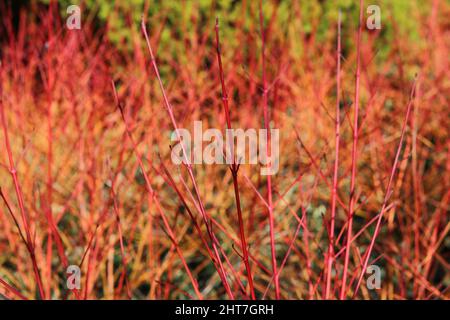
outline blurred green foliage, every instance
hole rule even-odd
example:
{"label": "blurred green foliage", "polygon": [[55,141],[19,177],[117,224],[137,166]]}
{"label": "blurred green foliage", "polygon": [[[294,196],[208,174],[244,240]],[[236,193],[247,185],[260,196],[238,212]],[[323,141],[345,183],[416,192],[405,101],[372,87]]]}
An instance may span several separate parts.
{"label": "blurred green foliage", "polygon": [[[174,1],[152,0],[58,0],[62,15],[67,16],[65,10],[69,5],[83,2],[90,15],[94,14],[99,24],[108,22],[110,40],[124,50],[131,49],[132,30],[138,31],[141,18],[143,13],[147,18],[149,28],[159,30],[160,26],[151,24],[156,22],[160,24],[165,20],[165,25],[161,35],[161,45],[165,51],[180,56],[179,43],[186,38],[192,40],[196,36],[205,32],[204,27],[213,30],[215,17],[219,17],[222,23],[221,34],[224,43],[231,47],[240,46],[234,34],[233,27],[239,20],[247,31],[258,30],[258,1],[245,1],[246,6],[244,10],[242,1],[220,0],[178,0]],[[295,38],[299,32],[308,35],[315,31],[315,36],[318,42],[329,41],[335,38],[334,33],[328,31],[336,26],[339,9],[343,14],[343,22],[344,37],[352,37],[358,21],[359,0],[287,0],[271,1],[265,0],[263,4],[264,17],[267,23],[277,5],[276,21],[278,29],[284,34]],[[365,8],[372,4],[379,5],[381,9],[381,18],[382,30],[380,36],[380,57],[389,51],[394,35],[408,38],[413,42],[420,44],[421,40],[419,26],[415,23],[418,14],[424,15],[428,14],[430,4],[425,1],[415,0],[374,0],[365,3]],[[291,41],[292,52],[302,52],[301,41]],[[148,12],[143,12],[147,2]],[[50,0],[38,0],[48,4]],[[365,17],[369,16],[364,9]]]}

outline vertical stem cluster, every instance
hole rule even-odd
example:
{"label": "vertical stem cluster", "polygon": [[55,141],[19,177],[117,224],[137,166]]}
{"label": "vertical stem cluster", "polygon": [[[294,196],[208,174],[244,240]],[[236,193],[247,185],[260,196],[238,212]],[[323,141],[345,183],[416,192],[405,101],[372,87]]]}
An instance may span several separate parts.
{"label": "vertical stem cluster", "polygon": [[351,169],[350,192],[347,232],[345,256],[341,290],[340,295],[340,299],[344,299],[346,295],[346,286],[351,245],[352,233],[352,229],[354,210],[356,200],[355,197],[355,186],[356,174],[358,131],[359,102],[360,90],[360,70],[361,58],[360,54],[361,48],[361,39],[363,20],[363,0],[360,0],[359,21],[359,25],[357,39],[357,65],[356,70],[355,93],[355,108],[354,112],[353,135],[352,156]]}
{"label": "vertical stem cluster", "polygon": [[[230,144],[229,148],[233,162],[230,167],[232,175],[238,217],[239,231],[243,255],[242,258],[245,265],[252,300],[256,299],[254,289],[251,269],[248,256],[248,250],[244,227],[240,202],[238,178],[237,176],[239,168],[239,165],[236,161],[236,157],[234,153],[234,141],[230,139]],[[231,130],[231,122],[228,101],[228,95],[225,84],[224,74],[221,57],[219,34],[219,28],[218,19],[216,19],[215,31],[216,35],[216,47],[222,91],[222,98],[226,119],[228,129]]]}
{"label": "vertical stem cluster", "polygon": [[[261,51],[262,67],[263,105],[264,121],[267,136],[266,151],[266,155],[267,159],[271,159],[271,153],[270,155],[271,145],[270,124],[270,120],[268,108],[268,99],[267,94],[268,90],[267,85],[265,69],[265,40],[264,21],[262,9],[262,1],[259,4],[260,13],[259,11],[260,25],[261,39],[262,49]],[[272,195],[272,188],[271,173],[267,177],[267,200],[269,215],[270,238],[272,262],[272,270],[274,278],[275,293],[276,299],[280,299],[279,276],[277,269],[276,252],[275,250],[274,219]]]}
{"label": "vertical stem cluster", "polygon": [[[211,226],[209,222],[209,217],[204,208],[203,202],[200,196],[199,190],[190,161],[187,156],[187,153],[183,144],[181,142],[182,151],[188,173],[191,181],[193,185],[198,205],[209,236],[211,240],[211,244],[217,260],[219,275],[227,293],[230,298],[234,300],[234,296],[228,283],[227,276],[222,264],[219,252],[220,245],[217,240],[211,229]],[[168,113],[177,136],[178,140],[182,141],[175,118],[172,107],[169,101],[163,84],[159,72],[155,57],[149,39],[144,19],[142,19],[141,28],[145,38],[153,69],[156,75],[161,92],[162,93],[165,107]]]}
{"label": "vertical stem cluster", "polygon": [[355,288],[353,296],[355,296],[357,293],[361,284],[363,277],[367,268],[371,253],[375,244],[376,239],[380,230],[382,219],[384,214],[387,210],[388,205],[388,201],[392,194],[392,185],[394,180],[395,174],[399,161],[402,147],[407,125],[411,110],[411,107],[413,103],[417,82],[417,78],[416,78],[411,89],[409,102],[407,106],[407,109],[404,121],[402,127],[401,134],[396,153],[389,179],[386,189],[383,204],[377,219],[377,223],[369,246],[364,255],[363,259],[362,268],[358,278],[357,284]]}
{"label": "vertical stem cluster", "polygon": [[334,240],[336,207],[336,203],[338,180],[339,156],[340,128],[340,90],[341,82],[340,76],[341,62],[341,11],[339,11],[338,24],[337,46],[336,63],[336,102],[335,125],[335,155],[332,192],[331,203],[331,215],[330,224],[329,243],[327,261],[326,284],[325,295],[325,299],[329,299],[331,284],[331,280],[334,255]]}
{"label": "vertical stem cluster", "polygon": [[17,199],[19,206],[21,214],[22,221],[26,234],[26,246],[30,256],[32,263],[33,270],[38,288],[41,299],[45,299],[45,294],[44,289],[36,259],[35,254],[35,247],[32,239],[27,215],[26,215],[22,192],[20,186],[19,181],[17,175],[17,171],[15,167],[10,144],[3,102],[2,81],[2,68],[0,64],[0,113],[1,123],[3,128],[6,150],[8,156],[9,164],[9,170],[13,180]]}
{"label": "vertical stem cluster", "polygon": [[193,286],[194,290],[196,294],[199,299],[204,299],[198,287],[198,284],[196,280],[193,276],[179,246],[174,233],[170,225],[159,201],[159,200],[151,186],[150,180],[147,174],[144,166],[142,161],[142,157],[137,148],[136,142],[134,141],[123,111],[123,108],[119,100],[118,95],[115,88],[114,82],[112,82],[113,89],[117,106],[120,111],[122,119],[124,123],[126,132],[128,137],[132,144],[133,149],[138,161],[139,167],[144,177],[146,187],[150,201],[154,201],[159,214],[160,214],[168,235],[173,243],[182,263]]}

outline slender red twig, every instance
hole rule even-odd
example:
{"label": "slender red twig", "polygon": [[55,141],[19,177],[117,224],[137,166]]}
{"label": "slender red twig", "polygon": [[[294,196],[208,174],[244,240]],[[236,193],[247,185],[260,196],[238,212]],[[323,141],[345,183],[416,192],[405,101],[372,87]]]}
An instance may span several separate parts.
{"label": "slender red twig", "polygon": [[[183,143],[181,143],[182,152],[187,170],[191,181],[193,185],[197,201],[203,220],[211,239],[213,239],[211,244],[217,260],[219,264],[221,274],[219,275],[230,298],[234,299],[234,295],[232,293],[228,283],[225,270],[223,268],[218,248],[221,247],[212,232],[209,221],[209,217],[204,208],[204,205],[200,195],[199,189],[194,175],[192,167]],[[142,17],[141,28],[145,38],[153,69],[156,75],[163,98],[165,107],[168,113],[179,142],[182,141],[175,118],[173,111],[160,76],[159,71],[153,51],[151,46],[146,27],[144,18]]]}
{"label": "slender red twig", "polygon": [[350,253],[350,248],[352,236],[352,230],[355,201],[355,190],[357,165],[356,167],[357,159],[358,127],[360,86],[361,53],[361,39],[363,20],[363,0],[360,0],[359,21],[359,25],[357,39],[357,65],[356,70],[355,93],[355,108],[354,113],[353,134],[352,157],[350,189],[350,195],[348,217],[346,248],[343,273],[341,290],[340,293],[340,300],[344,299],[346,295],[346,286]]}
{"label": "slender red twig", "polygon": [[2,284],[6,289],[6,290],[10,291],[16,295],[18,297],[23,300],[28,300],[27,298],[20,293],[17,289],[10,285],[5,281],[1,278],[0,279],[0,284]]}
{"label": "slender red twig", "polygon": [[336,206],[336,200],[338,181],[339,155],[340,129],[340,84],[341,54],[341,11],[339,11],[338,22],[337,48],[336,61],[336,103],[335,126],[335,158],[334,165],[333,184],[331,202],[331,211],[330,228],[329,243],[327,261],[326,282],[325,299],[329,299],[331,284],[331,280],[334,256],[334,241]]}
{"label": "slender red twig", "polygon": [[115,186],[114,183],[114,179],[111,179],[111,196],[113,200],[113,207],[116,218],[116,222],[118,231],[119,241],[122,259],[122,263],[123,267],[122,276],[125,280],[127,295],[129,299],[132,299],[132,295],[128,279],[127,272],[127,261],[124,246],[123,234],[121,225],[121,221],[119,212],[119,208],[116,194],[114,190]]}
{"label": "slender red twig", "polygon": [[[175,182],[172,176],[169,171],[161,160],[161,166],[167,178],[165,178],[166,182],[172,187],[177,194],[186,209],[191,220],[197,232],[209,255],[212,260],[214,265],[218,271],[220,267],[217,264],[215,260],[214,254],[211,250],[210,246],[209,246],[207,241],[201,230],[200,226],[195,218],[193,213]],[[244,288],[241,282],[231,264],[229,260],[225,254],[223,254],[224,257],[232,272],[235,276],[237,282],[244,292],[245,294]],[[219,271],[219,276],[221,273]],[[160,175],[165,177],[162,174]]]}
{"label": "slender red twig", "polygon": [[132,144],[133,150],[135,154],[138,161],[139,166],[144,177],[145,185],[147,189],[149,197],[153,200],[160,215],[167,232],[167,234],[175,247],[177,252],[189,278],[190,279],[196,294],[199,299],[203,299],[203,296],[198,288],[198,284],[196,280],[193,276],[191,271],[185,259],[179,246],[175,236],[164,212],[158,198],[151,185],[150,180],[147,174],[144,166],[142,161],[142,157],[140,153],[134,140],[125,117],[123,110],[123,106],[119,100],[117,92],[115,86],[114,81],[111,81],[116,103],[121,115],[121,117],[124,123],[126,132],[128,137]]}
{"label": "slender red twig", "polygon": [[[262,68],[263,104],[264,120],[267,138],[266,149],[266,158],[271,159],[272,155],[270,155],[271,146],[270,121],[268,107],[268,98],[267,93],[268,93],[265,68],[266,68],[265,59],[265,47],[266,43],[264,25],[264,21],[262,9],[262,0],[259,3],[259,9],[260,27],[262,48],[261,52]],[[272,183],[270,172],[267,176],[267,191],[269,218],[269,226],[270,240],[272,263],[272,270],[274,278],[275,293],[276,299],[280,299],[279,275],[277,271],[277,266],[275,244],[275,228],[272,198]]]}
{"label": "slender red twig", "polygon": [[[253,283],[253,276],[252,274],[248,256],[248,250],[243,221],[239,191],[238,176],[239,165],[236,161],[236,157],[234,153],[234,142],[230,138],[229,142],[230,144],[229,148],[231,153],[232,163],[230,167],[232,175],[238,217],[239,231],[241,242],[243,255],[242,256],[245,266],[247,274],[248,282],[252,299],[255,300],[255,295]],[[216,44],[217,58],[219,66],[219,70],[222,92],[222,100],[226,117],[227,127],[230,131],[232,129],[228,101],[228,95],[225,83],[223,67],[221,58],[221,54],[219,36],[219,22],[217,17],[216,19],[215,31],[216,37]]]}

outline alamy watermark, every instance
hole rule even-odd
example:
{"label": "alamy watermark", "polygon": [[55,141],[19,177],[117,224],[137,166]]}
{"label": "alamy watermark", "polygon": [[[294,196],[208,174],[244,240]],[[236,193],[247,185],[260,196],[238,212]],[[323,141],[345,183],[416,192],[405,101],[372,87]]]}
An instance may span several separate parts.
{"label": "alamy watermark", "polygon": [[173,163],[179,165],[183,163],[186,164],[250,164],[254,165],[259,164],[262,166],[260,170],[261,175],[272,175],[277,173],[279,168],[279,129],[246,129],[225,129],[225,138],[221,130],[213,128],[207,129],[203,131],[203,126],[201,121],[194,121],[193,139],[189,129],[180,128],[172,132],[171,137],[171,141],[177,143],[172,147],[171,158]]}
{"label": "alamy watermark", "polygon": [[70,265],[69,267],[68,265],[66,272],[68,276],[66,282],[67,287],[70,291],[75,289],[79,290],[81,287],[81,271],[78,265]]}
{"label": "alamy watermark", "polygon": [[366,274],[370,274],[366,281],[366,287],[370,290],[380,289],[381,287],[381,270],[379,266],[375,265],[369,265],[366,270]]}
{"label": "alamy watermark", "polygon": [[67,18],[66,23],[66,27],[70,30],[80,30],[81,28],[81,10],[79,6],[77,5],[69,5],[71,6],[67,7],[66,11],[69,16]]}
{"label": "alamy watermark", "polygon": [[366,25],[367,29],[372,30],[377,29],[381,29],[381,10],[379,6],[377,5],[369,5],[367,8],[367,13],[371,15],[366,19]]}

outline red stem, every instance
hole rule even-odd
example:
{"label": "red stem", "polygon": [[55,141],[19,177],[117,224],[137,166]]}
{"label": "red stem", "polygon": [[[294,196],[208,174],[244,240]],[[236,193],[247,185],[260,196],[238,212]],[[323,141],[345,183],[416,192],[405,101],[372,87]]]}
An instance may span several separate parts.
{"label": "red stem", "polygon": [[337,64],[336,69],[336,103],[335,126],[335,157],[334,168],[333,183],[331,203],[331,213],[330,230],[327,263],[325,299],[329,299],[331,284],[331,280],[334,255],[334,241],[336,206],[336,200],[338,181],[339,155],[340,129],[340,84],[341,54],[341,11],[339,11],[338,23],[337,52],[336,60]]}
{"label": "red stem", "polygon": [[[234,297],[229,286],[227,279],[225,269],[224,271],[218,249],[220,245],[212,233],[209,221],[209,217],[204,208],[203,202],[201,198],[198,186],[193,173],[192,166],[189,160],[183,143],[181,143],[182,151],[188,173],[194,188],[197,200],[203,220],[212,241],[212,246],[220,267],[221,272],[220,276],[223,282],[225,288],[230,298],[234,300]],[[142,19],[141,28],[144,35],[151,60],[151,63],[157,78],[161,92],[163,96],[164,104],[171,120],[175,132],[179,141],[182,141],[174,115],[172,107],[169,101],[163,84],[159,72],[148,35],[144,19]]]}
{"label": "red stem", "polygon": [[2,71],[0,68],[0,114],[1,122],[3,127],[6,149],[8,157],[10,167],[9,168],[10,173],[13,179],[16,194],[26,235],[27,240],[26,245],[28,251],[31,259],[36,282],[39,290],[40,296],[43,300],[46,298],[37,262],[35,255],[35,249],[32,240],[28,220],[25,209],[22,193],[17,175],[17,171],[15,167],[10,144],[6,120],[4,112],[2,88],[1,83],[2,79],[1,75]]}
{"label": "red stem", "polygon": [[111,194],[113,201],[113,207],[116,218],[116,220],[118,231],[120,247],[122,259],[122,263],[123,267],[122,276],[125,280],[127,295],[129,299],[132,299],[132,296],[130,287],[127,274],[127,261],[125,253],[123,237],[123,233],[122,230],[120,217],[119,212],[119,208],[116,195],[114,189],[115,188],[114,183],[115,179],[113,177],[111,180]]}
{"label": "red stem", "polygon": [[347,233],[346,246],[342,284],[340,294],[340,300],[344,299],[346,295],[346,286],[350,253],[350,248],[352,236],[352,229],[355,200],[355,189],[357,153],[358,131],[359,102],[360,90],[360,71],[361,57],[360,53],[361,45],[361,39],[363,20],[363,0],[360,0],[359,25],[357,39],[357,62],[355,88],[355,108],[354,115],[353,134],[352,157],[351,171],[350,192]]}
{"label": "red stem", "polygon": [[[239,230],[243,255],[242,258],[245,265],[252,300],[256,300],[254,289],[251,269],[248,256],[248,249],[245,234],[240,201],[238,178],[237,176],[239,168],[239,166],[236,162],[236,158],[234,154],[234,141],[230,140],[229,139],[231,156],[233,162],[230,167],[232,175],[235,196],[238,216]],[[216,40],[216,47],[222,91],[222,98],[228,129],[232,129],[231,125],[230,114],[228,103],[228,96],[225,84],[223,68],[221,58],[219,35],[219,28],[218,19],[217,17],[215,26]]]}
{"label": "red stem", "polygon": [[[267,88],[265,68],[265,36],[263,16],[262,9],[262,1],[260,1],[259,6],[260,27],[262,46],[261,56],[262,62],[262,74],[263,96],[263,100],[264,122],[267,136],[266,151],[266,156],[268,160],[271,146],[271,137],[270,133],[268,105]],[[270,240],[271,251],[272,261],[272,269],[274,280],[275,289],[275,293],[276,299],[280,299],[279,275],[277,271],[277,266],[275,246],[274,225],[274,219],[272,199],[272,185],[270,172],[267,176],[267,194],[268,202],[267,200],[269,214]]]}
{"label": "red stem", "polygon": [[123,111],[123,107],[119,101],[115,86],[112,80],[112,85],[117,106],[120,112],[122,119],[124,123],[126,132],[128,137],[132,144],[132,147],[138,161],[139,166],[144,177],[145,184],[150,198],[154,202],[159,213],[161,217],[165,227],[168,235],[174,246],[177,252],[189,278],[190,279],[196,294],[199,299],[204,299],[198,287],[197,282],[193,276],[182,253],[175,236],[169,223],[163,210],[158,198],[156,194],[151,186],[150,181],[145,169],[142,161],[142,157],[137,148],[137,146],[133,138],[127,122]]}

